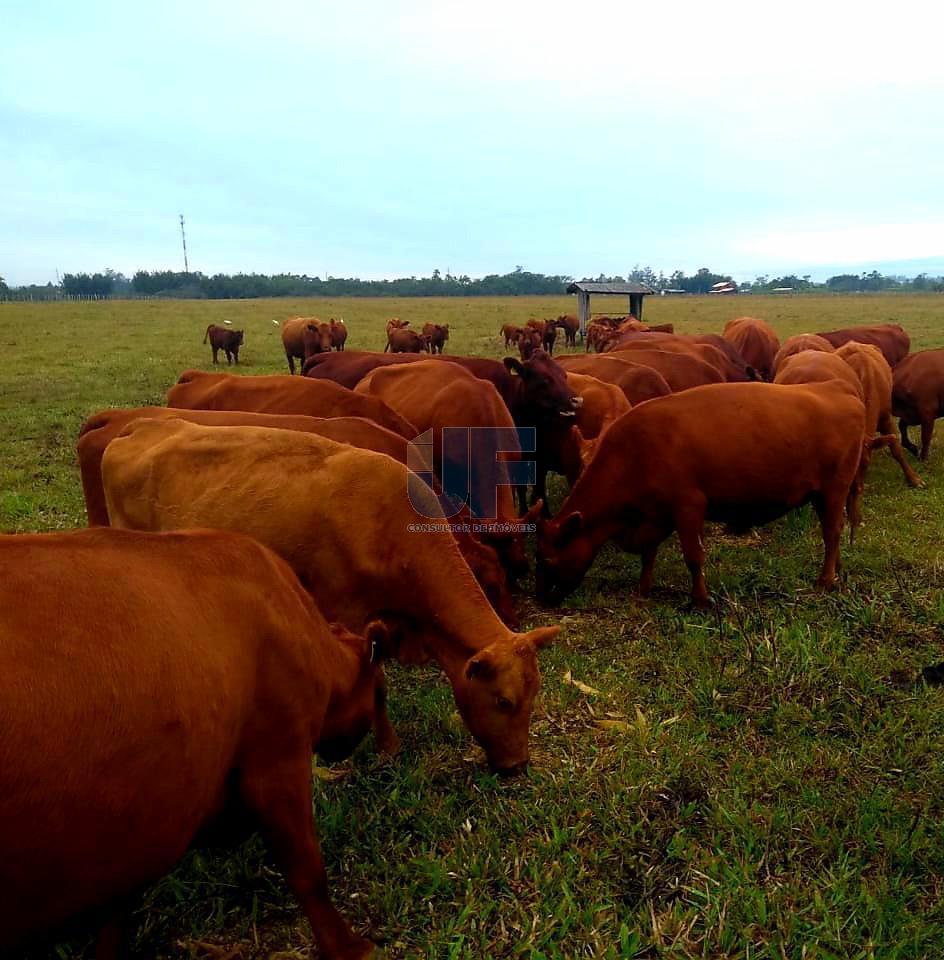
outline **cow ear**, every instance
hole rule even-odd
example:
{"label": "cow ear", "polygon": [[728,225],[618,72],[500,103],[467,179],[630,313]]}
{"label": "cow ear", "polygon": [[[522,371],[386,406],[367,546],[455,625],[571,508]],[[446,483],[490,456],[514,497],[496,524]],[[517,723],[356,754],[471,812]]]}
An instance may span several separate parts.
{"label": "cow ear", "polygon": [[582,515],[578,510],[564,518],[559,527],[556,542],[557,547],[565,547],[582,531],[584,524],[584,520]]}
{"label": "cow ear", "polygon": [[535,650],[539,650],[551,644],[557,637],[561,630],[561,626],[552,626],[548,627],[541,627],[531,630],[525,635],[528,642],[532,645]]}
{"label": "cow ear", "polygon": [[503,362],[505,367],[509,373],[516,373],[519,375],[523,375],[524,369],[521,363],[517,358],[511,357],[505,357]]}
{"label": "cow ear", "polygon": [[468,680],[478,679],[484,681],[494,679],[496,672],[492,663],[487,660],[480,657],[476,657],[469,660],[466,668],[465,675]]}

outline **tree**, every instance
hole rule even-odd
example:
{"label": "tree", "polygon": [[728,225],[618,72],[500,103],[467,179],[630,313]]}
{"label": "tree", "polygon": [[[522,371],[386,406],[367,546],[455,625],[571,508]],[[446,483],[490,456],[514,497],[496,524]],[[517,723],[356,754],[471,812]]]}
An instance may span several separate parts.
{"label": "tree", "polygon": [[0,295],[8,295],[10,291],[3,277],[0,275]]}

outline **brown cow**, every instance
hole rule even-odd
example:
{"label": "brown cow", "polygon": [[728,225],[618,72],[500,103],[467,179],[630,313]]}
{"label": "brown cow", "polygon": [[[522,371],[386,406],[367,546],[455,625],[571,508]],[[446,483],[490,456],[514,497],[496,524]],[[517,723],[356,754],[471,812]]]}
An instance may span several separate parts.
{"label": "brown cow", "polygon": [[742,357],[766,380],[773,380],[773,365],[775,357],[780,348],[779,339],[771,326],[761,319],[749,317],[741,317],[729,321],[725,326],[723,335],[735,348]]}
{"label": "brown cow", "polygon": [[283,321],[281,328],[281,337],[286,358],[291,375],[295,373],[295,358],[303,363],[305,359],[305,346],[304,339],[305,331],[309,323],[317,325],[320,321],[315,317],[296,317]]}
{"label": "brown cow", "polygon": [[[494,768],[507,773],[527,763],[529,717],[540,680],[536,652],[552,640],[559,628],[541,628],[522,634],[511,632],[496,615],[463,559],[432,491],[391,458],[299,432],[248,427],[203,427],[178,421],[136,421],[105,450],[103,474],[109,514],[115,526],[154,529],[200,526],[241,530],[286,558],[327,616],[354,629],[376,617],[389,622],[401,637],[397,656],[403,663],[435,659],[448,675],[460,714]],[[234,510],[233,503],[252,506]]]}
{"label": "brown cow", "polygon": [[835,354],[814,349],[801,351],[785,358],[779,365],[774,383],[784,385],[796,385],[810,383],[827,382],[831,380],[840,380],[865,403],[865,397],[862,382],[850,365]]}
{"label": "brown cow", "polygon": [[535,327],[529,325],[521,330],[518,340],[519,353],[522,360],[529,360],[536,351],[542,349],[543,337],[542,331]]}
{"label": "brown cow", "polygon": [[507,349],[513,344],[517,344],[521,335],[523,328],[513,324],[507,323],[501,326],[500,335],[504,337],[505,347]]}
{"label": "brown cow", "polygon": [[403,329],[409,326],[410,320],[402,320],[399,318],[392,318],[387,321],[385,329],[386,329],[387,342],[384,348],[384,352],[387,352],[390,348],[390,337],[395,331]]}
{"label": "brown cow", "polygon": [[391,353],[430,353],[430,343],[428,337],[408,328],[401,328],[390,331],[387,347]]}
{"label": "brown cow", "polygon": [[[423,460],[422,451],[410,446],[403,436],[362,417],[339,417],[327,419],[304,416],[262,414],[239,411],[191,410],[157,407],[110,409],[91,416],[81,428],[77,449],[89,526],[109,524],[101,473],[101,461],[107,446],[129,423],[139,419],[180,419],[207,426],[251,426],[295,430],[319,435],[336,441],[387,455],[419,472],[429,472],[430,468]],[[516,629],[518,621],[504,569],[494,548],[480,542],[459,523],[454,526],[455,537],[463,556],[489,600],[505,623]]]}
{"label": "brown cow", "polygon": [[218,364],[218,352],[223,349],[229,366],[233,363],[239,364],[239,350],[244,341],[244,332],[240,330],[232,330],[224,326],[210,324],[206,330],[203,343],[206,344],[208,337],[211,347],[213,364]]}
{"label": "brown cow", "polygon": [[783,342],[773,361],[772,373],[775,378],[781,364],[789,357],[806,350],[811,350],[832,353],[835,349],[830,342],[815,334],[801,334],[790,337]]}
{"label": "brown cow", "polygon": [[556,320],[549,320],[539,321],[533,320],[528,322],[533,328],[539,330],[541,337],[540,345],[549,355],[553,355],[553,350],[556,343],[558,324]]}
{"label": "brown cow", "polygon": [[377,400],[360,396],[331,382],[278,375],[243,377],[189,370],[183,373],[167,395],[167,406],[188,409],[217,410],[240,410],[249,412],[327,417],[346,416],[364,417],[411,440],[416,435],[415,427]]}
{"label": "brown cow", "polygon": [[661,350],[687,354],[695,357],[715,367],[726,382],[744,382],[758,379],[758,375],[729,342],[715,334],[697,335],[672,335],[648,332],[626,334],[609,342],[606,347],[606,353],[623,353],[634,350]]}
{"label": "brown cow", "polygon": [[345,350],[345,346],[348,335],[348,331],[343,319],[338,320],[331,318],[329,324],[331,345],[336,351],[341,352]]}
{"label": "brown cow", "polygon": [[589,375],[607,383],[618,386],[623,392],[628,402],[633,406],[654,398],[668,395],[672,392],[662,375],[650,367],[627,359],[626,355],[617,353],[598,356],[561,356],[557,361],[569,375],[571,372]]}
{"label": "brown cow", "polygon": [[944,415],[944,349],[933,349],[919,352],[906,357],[895,367],[893,382],[893,415],[899,418],[902,445],[915,455],[919,455],[917,449],[908,436],[908,426],[921,425],[921,444],[920,459],[925,462],[928,458],[934,427],[934,420]]}
{"label": "brown cow", "polygon": [[596,452],[553,520],[539,525],[537,583],[539,598],[556,603],[578,586],[602,544],[611,539],[643,558],[640,593],[645,596],[651,590],[656,552],[662,542],[676,530],[692,577],[692,601],[700,607],[710,603],[703,572],[705,520],[725,522],[734,530],[747,530],[812,501],[820,517],[826,554],[818,585],[826,589],[835,583],[843,509],[860,460],[865,423],[864,405],[844,383],[834,382],[790,387],[759,383],[713,384],[644,403],[623,416],[602,435]]}
{"label": "brown cow", "polygon": [[[445,473],[463,472],[470,482],[467,493],[473,520],[482,526],[482,537],[497,549],[511,577],[522,575],[528,569],[524,546],[524,534],[518,521],[507,466],[497,456],[491,429],[507,431],[499,447],[515,460],[521,458],[514,420],[498,392],[492,384],[453,364],[429,360],[423,362],[377,368],[362,379],[354,391],[378,398],[416,426],[422,439],[428,430],[433,434],[422,442],[431,447],[434,472],[442,480]],[[445,446],[444,430],[450,428],[469,428],[468,442],[459,449]]]}
{"label": "brown cow", "polygon": [[576,347],[576,341],[580,326],[578,316],[567,314],[565,315],[559,315],[556,320],[557,327],[563,331],[565,336],[565,346],[572,347]]}
{"label": "brown cow", "polygon": [[603,322],[599,319],[593,319],[588,323],[585,338],[585,352],[589,353],[592,350],[602,353],[607,345],[616,335],[615,328]]}
{"label": "brown cow", "polygon": [[699,349],[710,350],[714,348],[691,345],[685,348],[687,352],[677,352],[673,350],[627,348],[616,352],[608,352],[606,356],[625,356],[628,360],[648,366],[658,372],[668,384],[672,392],[678,392],[710,383],[725,382],[725,376],[715,367],[694,353]]}
{"label": "brown cow", "polygon": [[[873,345],[851,340],[837,349],[835,356],[842,359],[855,373],[861,383],[866,411],[866,432],[870,439],[878,432],[901,468],[907,483],[913,487],[923,487],[923,482],[908,463],[894,430],[892,407],[893,373],[880,349]],[[872,450],[876,445],[873,440],[865,446],[861,468],[857,483],[856,508],[861,497],[864,484],[864,475],[870,463]],[[850,536],[862,520],[857,510],[850,518]]]}
{"label": "brown cow", "polygon": [[[461,365],[478,378],[488,380],[495,385],[519,428],[534,428],[536,440],[535,462],[537,478],[532,497],[533,502],[544,499],[544,480],[551,435],[558,431],[569,431],[578,401],[567,383],[562,369],[542,350],[538,350],[524,363],[508,356],[503,363],[483,357],[437,356],[437,361]],[[430,358],[417,355],[401,355],[391,358],[378,353],[352,351],[341,358],[336,356],[312,363],[307,369],[308,376],[354,386],[373,368],[400,363],[422,362]]]}
{"label": "brown cow", "polygon": [[100,529],[63,533],[0,537],[0,633],[3,637],[3,683],[0,695],[0,953],[88,911],[107,911],[97,957],[123,956],[122,902],[170,871],[208,826],[244,823],[261,831],[310,922],[322,956],[342,960],[372,956],[372,943],[355,935],[332,904],[311,812],[311,755],[314,748],[331,761],[347,755],[383,714],[383,673],[377,662],[387,633],[380,623],[367,627],[368,639],[328,625],[285,562],[247,536],[212,531],[154,534]]}
{"label": "brown cow", "polygon": [[305,325],[302,335],[304,360],[318,354],[331,352],[332,347],[331,324],[318,321],[312,321]]}
{"label": "brown cow", "polygon": [[449,324],[425,323],[422,330],[422,335],[427,338],[430,353],[435,353],[442,354],[445,343],[449,338]]}
{"label": "brown cow", "polygon": [[872,344],[880,349],[890,366],[894,368],[910,351],[910,337],[899,324],[887,323],[888,324],[869,325],[824,332],[818,334],[837,348],[850,341]]}

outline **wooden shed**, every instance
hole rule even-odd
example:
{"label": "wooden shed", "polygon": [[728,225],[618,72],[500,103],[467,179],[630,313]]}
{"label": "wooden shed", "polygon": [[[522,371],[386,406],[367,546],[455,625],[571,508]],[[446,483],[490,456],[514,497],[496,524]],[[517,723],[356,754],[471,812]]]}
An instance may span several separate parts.
{"label": "wooden shed", "polygon": [[655,291],[646,285],[632,282],[614,282],[580,281],[568,285],[566,292],[570,294],[576,294],[581,337],[585,335],[587,325],[591,315],[590,301],[593,294],[604,295],[628,295],[628,312],[642,321],[643,303],[644,296],[654,294]]}

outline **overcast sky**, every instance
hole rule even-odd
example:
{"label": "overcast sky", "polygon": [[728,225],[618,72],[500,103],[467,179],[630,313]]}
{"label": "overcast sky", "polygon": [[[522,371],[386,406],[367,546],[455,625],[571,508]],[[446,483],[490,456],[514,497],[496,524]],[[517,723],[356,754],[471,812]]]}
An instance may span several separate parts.
{"label": "overcast sky", "polygon": [[624,273],[637,263],[663,269],[709,267],[738,275],[944,254],[944,58],[940,51],[944,5],[904,0],[882,7],[830,2],[602,3],[525,0],[241,3],[0,0],[0,274],[13,283],[44,282],[61,272],[182,268],[177,214],[186,214],[191,268],[209,273],[247,271],[390,277],[450,270],[473,275],[524,268],[571,275]]}

